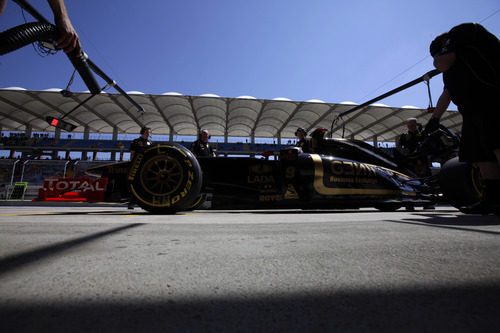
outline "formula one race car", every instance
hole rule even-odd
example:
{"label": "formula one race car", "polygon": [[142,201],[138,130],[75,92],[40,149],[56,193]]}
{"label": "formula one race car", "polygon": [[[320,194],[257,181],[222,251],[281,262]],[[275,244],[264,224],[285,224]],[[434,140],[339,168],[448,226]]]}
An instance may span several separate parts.
{"label": "formula one race car", "polygon": [[[92,168],[87,171],[90,175],[109,178],[104,201],[119,201],[128,198],[147,211],[154,213],[170,213],[197,208],[208,196],[211,209],[306,208],[337,209],[367,207],[373,207],[385,211],[391,211],[403,207],[431,206],[441,199],[435,176],[426,179],[418,178],[408,169],[400,165],[388,154],[361,141],[323,138],[325,130],[321,130],[313,153],[303,153],[298,147],[291,147],[280,151],[276,159],[248,157],[196,157],[186,148],[176,144],[154,146],[136,155],[133,161],[116,163]],[[452,204],[460,206],[477,200],[478,195],[470,169],[452,159],[451,176],[442,178],[451,194],[457,190],[449,187],[459,183],[469,197],[452,198]]]}
{"label": "formula one race car", "polygon": [[[170,213],[198,208],[207,197],[213,209],[298,208],[344,208],[375,207],[382,210],[394,210],[401,207],[430,206],[443,199],[455,207],[467,206],[478,202],[482,195],[479,173],[474,166],[452,159],[444,164],[438,176],[418,177],[411,171],[405,159],[397,159],[381,150],[360,141],[328,138],[324,138],[325,130],[318,130],[313,136],[310,152],[304,152],[295,146],[281,150],[274,160],[268,159],[233,157],[196,158],[190,151],[182,146],[173,144],[155,146],[135,155],[133,161],[116,163],[89,169],[88,174],[108,179],[104,197],[104,201],[115,202],[132,201],[149,212],[158,213]],[[27,23],[0,33],[0,56],[36,41],[43,42],[44,47],[52,47],[59,31],[24,0],[14,1],[39,21]],[[60,118],[46,117],[49,125],[71,132],[76,126],[63,119],[105,88],[111,85],[142,113],[144,108],[136,102],[83,53],[68,56],[92,94]],[[439,74],[435,69],[400,87],[345,112],[337,117],[344,115]],[[434,153],[442,141],[442,133],[429,135],[427,142],[431,150],[422,149],[424,154]],[[100,88],[92,71],[108,83],[104,88]],[[63,95],[71,93],[64,89]]]}

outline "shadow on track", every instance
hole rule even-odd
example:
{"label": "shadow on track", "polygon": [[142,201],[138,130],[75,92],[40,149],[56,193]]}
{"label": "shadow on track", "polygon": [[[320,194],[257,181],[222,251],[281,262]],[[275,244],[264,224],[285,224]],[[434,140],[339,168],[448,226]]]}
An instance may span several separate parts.
{"label": "shadow on track", "polygon": [[487,332],[499,332],[500,326],[500,285],[487,285],[401,290],[371,291],[341,291],[328,293],[262,296],[248,299],[226,298],[203,299],[190,301],[161,300],[151,301],[81,302],[45,305],[35,301],[12,305],[0,305],[0,330],[4,332],[106,332],[307,332]]}
{"label": "shadow on track", "polygon": [[0,277],[10,271],[43,259],[60,253],[75,247],[122,231],[143,225],[140,223],[126,225],[82,237],[38,248],[28,251],[6,257],[0,260]]}
{"label": "shadow on track", "polygon": [[[495,226],[500,225],[500,217],[492,215],[485,216],[471,215],[463,215],[459,214],[455,215],[443,214],[425,214],[425,219],[420,218],[410,219],[412,218],[407,218],[400,220],[383,220],[389,222],[403,224],[408,224],[417,226],[421,226],[437,228],[442,228],[454,230],[480,233],[492,235],[500,235],[499,231],[483,229],[479,229],[476,227]],[[416,216],[421,214],[412,214]]]}
{"label": "shadow on track", "polygon": [[85,211],[65,211],[59,212],[55,211],[53,212],[31,213],[27,213],[9,214],[7,215],[24,216],[62,216],[67,215],[69,216],[74,215],[78,216],[79,215],[122,215],[126,214],[139,215],[146,215],[150,213],[146,212],[139,212],[135,213],[125,210],[87,210]]}

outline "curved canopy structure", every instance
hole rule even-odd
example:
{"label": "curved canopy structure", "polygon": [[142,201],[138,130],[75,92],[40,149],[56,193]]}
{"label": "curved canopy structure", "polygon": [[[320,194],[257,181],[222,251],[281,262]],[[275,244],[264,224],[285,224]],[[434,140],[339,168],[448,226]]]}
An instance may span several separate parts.
{"label": "curved canopy structure", "polygon": [[[128,92],[146,111],[142,113],[120,94],[102,93],[95,96],[64,119],[77,126],[74,132],[137,134],[142,126],[152,127],[153,134],[175,136],[194,136],[202,129],[208,129],[212,135],[226,137],[245,137],[253,139],[259,137],[283,139],[295,137],[294,133],[299,126],[310,132],[314,129],[320,127],[331,129],[333,120],[340,114],[354,107],[354,103],[327,103],[318,100],[296,101],[280,98],[269,100],[244,96],[233,98],[220,97],[216,95],[189,96],[176,93],[167,93],[159,95],[144,94],[139,92]],[[5,131],[40,131],[51,132],[55,130],[46,121],[47,116],[60,118],[86,98],[90,97],[90,93],[82,92],[74,93],[69,97],[64,97],[57,88],[43,91],[31,91],[20,88],[0,88],[0,130]],[[333,127],[333,137],[343,136],[368,141],[391,142],[400,134],[406,131],[405,122],[407,118],[416,117],[420,123],[425,124],[431,115],[426,110],[413,107],[391,107],[380,104],[373,104],[351,113],[341,119]],[[442,124],[456,132],[461,130],[462,116],[457,111],[447,111],[442,118]]]}

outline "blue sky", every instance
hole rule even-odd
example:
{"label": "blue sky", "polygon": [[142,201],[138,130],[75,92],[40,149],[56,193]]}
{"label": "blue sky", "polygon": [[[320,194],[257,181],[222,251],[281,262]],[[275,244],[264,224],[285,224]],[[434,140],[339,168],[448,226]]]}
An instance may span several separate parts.
{"label": "blue sky", "polygon": [[[432,68],[432,60],[428,53],[429,42],[437,35],[462,22],[480,22],[491,32],[500,37],[500,2],[496,0],[443,0],[437,1],[369,0],[245,0],[187,0],[169,1],[93,0],[77,1],[66,0],[67,7],[74,26],[79,33],[83,47],[93,61],[127,91],[139,91],[150,94],[176,92],[187,95],[216,94],[223,97],[250,96],[267,99],[285,97],[294,100],[317,99],[333,103],[348,101],[361,103],[418,77]],[[36,90],[65,87],[72,73],[72,67],[63,53],[42,58],[29,46],[0,58],[0,88],[15,86]],[[428,105],[427,90],[423,83],[379,102],[391,106],[413,105],[424,108]],[[11,0],[0,20],[0,32],[24,22],[22,11]],[[31,0],[33,5],[52,21],[50,9],[44,0]],[[434,104],[442,88],[441,77],[437,77],[431,82]],[[74,91],[86,90],[79,77],[71,86]]]}

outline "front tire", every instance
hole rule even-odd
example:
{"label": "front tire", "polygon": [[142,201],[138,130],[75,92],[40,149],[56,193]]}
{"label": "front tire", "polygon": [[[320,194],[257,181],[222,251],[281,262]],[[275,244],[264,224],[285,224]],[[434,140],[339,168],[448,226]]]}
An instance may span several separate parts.
{"label": "front tire", "polygon": [[189,208],[199,196],[202,183],[202,173],[201,168],[195,156],[187,149],[181,146],[175,145],[160,145],[148,149],[142,153],[137,154],[132,163],[128,176],[128,182],[129,188],[132,198],[137,205],[151,213],[164,214],[169,214],[184,210]]}

